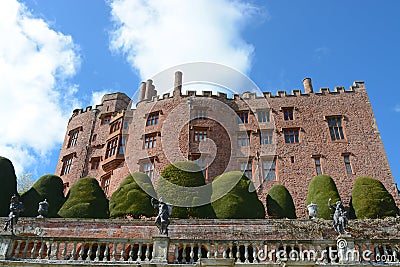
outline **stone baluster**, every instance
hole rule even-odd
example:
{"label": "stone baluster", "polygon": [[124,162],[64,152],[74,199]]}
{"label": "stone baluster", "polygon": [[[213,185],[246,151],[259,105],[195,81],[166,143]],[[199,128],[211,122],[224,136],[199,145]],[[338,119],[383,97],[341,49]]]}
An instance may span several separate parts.
{"label": "stone baluster", "polygon": [[14,258],[18,258],[21,244],[23,242],[20,240],[17,241],[17,246],[15,250],[14,257]]}
{"label": "stone baluster", "polygon": [[134,245],[132,242],[130,245],[130,250],[128,256],[128,261],[133,261],[134,260],[133,257],[134,256],[133,251]]}
{"label": "stone baluster", "polygon": [[218,258],[219,252],[219,244],[217,243],[215,243],[214,248],[215,249],[214,252],[214,258]]}
{"label": "stone baluster", "polygon": [[149,261],[150,259],[150,243],[147,243],[146,246],[146,250],[145,261]]}
{"label": "stone baluster", "polygon": [[120,257],[119,261],[124,261],[125,247],[125,243],[122,243],[121,254],[120,252]]}
{"label": "stone baluster", "polygon": [[70,260],[75,260],[76,254],[77,243],[78,242],[74,241],[73,246],[73,248],[70,255]]}
{"label": "stone baluster", "polygon": [[227,244],[222,244],[222,250],[223,248],[222,256],[225,260],[227,257]]}
{"label": "stone baluster", "polygon": [[193,263],[194,259],[194,243],[191,243],[190,246],[190,250],[191,250],[189,254],[190,259],[189,262],[192,263]]}
{"label": "stone baluster", "polygon": [[81,247],[80,248],[78,260],[82,261],[83,259],[84,252],[85,248],[85,244],[83,243],[81,243]]}
{"label": "stone baluster", "polygon": [[64,242],[64,246],[61,254],[63,260],[66,260],[68,255],[67,254],[67,249],[68,243],[66,242]]}
{"label": "stone baluster", "polygon": [[113,249],[111,261],[115,262],[116,261],[117,247],[117,243],[114,242],[113,245]]}
{"label": "stone baluster", "polygon": [[198,243],[198,253],[197,257],[198,255],[198,259],[199,261],[202,257],[201,247],[201,243]]}
{"label": "stone baluster", "polygon": [[175,247],[174,256],[175,257],[174,262],[177,263],[178,263],[179,251],[179,243],[175,243]]}
{"label": "stone baluster", "polygon": [[99,242],[97,248],[96,252],[96,256],[94,260],[95,261],[99,261],[100,259],[101,248],[101,244]]}
{"label": "stone baluster", "polygon": [[182,263],[186,263],[186,248],[187,244],[185,243],[183,243],[182,258]]}
{"label": "stone baluster", "polygon": [[376,244],[374,249],[375,251],[375,256],[376,254],[375,259],[375,261],[378,262],[378,258],[380,262],[381,260],[381,254],[379,248],[379,244]]}
{"label": "stone baluster", "polygon": [[42,259],[44,251],[44,246],[45,242],[42,241],[41,244],[38,254],[38,255],[37,259]]}
{"label": "stone baluster", "polygon": [[386,259],[390,258],[387,256],[389,255],[387,249],[387,244],[382,244],[383,249],[385,257],[385,259]]}
{"label": "stone baluster", "polygon": [[399,262],[398,255],[397,250],[396,252],[396,247],[393,245],[392,244],[392,248],[394,260],[397,264]]}
{"label": "stone baluster", "polygon": [[257,261],[257,247],[255,242],[252,242],[253,254],[252,253],[253,259],[253,263],[256,263]]}
{"label": "stone baluster", "polygon": [[27,255],[27,251],[29,246],[29,239],[25,241],[25,245],[22,256],[22,259],[25,259]]}
{"label": "stone baluster", "polygon": [[31,252],[30,258],[33,259],[34,259],[36,252],[37,240],[35,240],[33,244],[33,246]]}
{"label": "stone baluster", "polygon": [[244,245],[244,256],[245,260],[244,261],[245,263],[249,263],[249,259],[248,246],[250,244],[246,243]]}
{"label": "stone baluster", "polygon": [[207,253],[207,258],[211,258],[211,243],[210,245],[206,245]]}
{"label": "stone baluster", "polygon": [[229,258],[231,258],[232,260],[233,256],[233,246],[231,242],[229,245],[229,255],[228,253]]}
{"label": "stone baluster", "polygon": [[59,246],[60,244],[57,240],[55,243],[56,249],[55,247],[55,251],[52,257],[53,260],[58,260]]}
{"label": "stone baluster", "polygon": [[89,247],[86,259],[84,260],[89,261],[91,261],[91,256],[93,252],[93,245],[94,245],[93,243],[89,243]]}
{"label": "stone baluster", "polygon": [[240,244],[238,243],[236,247],[237,247],[236,254],[237,261],[240,262]]}
{"label": "stone baluster", "polygon": [[138,257],[137,261],[140,262],[142,261],[142,250],[143,252],[142,247],[143,244],[139,243],[138,253]]}
{"label": "stone baluster", "polygon": [[47,248],[46,255],[47,259],[51,260],[49,259],[51,259],[52,247],[51,248],[52,244],[53,243],[47,242],[46,243]]}
{"label": "stone baluster", "polygon": [[109,243],[106,243],[106,245],[104,253],[103,262],[107,262],[108,261],[109,251]]}

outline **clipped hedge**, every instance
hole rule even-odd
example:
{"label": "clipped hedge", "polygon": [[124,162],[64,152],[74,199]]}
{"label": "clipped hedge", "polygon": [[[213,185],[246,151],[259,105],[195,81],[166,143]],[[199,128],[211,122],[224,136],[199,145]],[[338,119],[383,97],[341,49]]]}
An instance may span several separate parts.
{"label": "clipped hedge", "polygon": [[29,217],[34,217],[38,216],[38,204],[46,198],[49,205],[49,211],[47,217],[58,217],[58,212],[61,207],[64,203],[65,199],[63,191],[63,182],[61,178],[55,175],[48,174],[40,177],[28,191],[22,194],[21,199],[25,206],[25,210],[23,215]]}
{"label": "clipped hedge", "polygon": [[383,218],[392,216],[396,216],[398,214],[398,210],[393,197],[379,180],[368,177],[360,177],[355,180],[354,186],[352,192],[352,205],[354,209],[357,219],[372,218]]}
{"label": "clipped hedge", "polygon": [[[161,174],[162,179],[158,179],[157,190],[157,194],[164,202],[173,204],[172,214],[171,217],[180,218],[215,218],[215,214],[210,204],[206,204],[201,206],[194,206],[201,201],[197,199],[207,199],[210,203],[211,193],[211,186],[209,190],[200,187],[205,185],[205,180],[202,172],[199,166],[195,163],[191,161],[185,161],[183,162],[178,162],[171,164],[165,168]],[[186,187],[185,192],[190,191],[190,193],[184,193],[181,188],[177,188],[176,186]],[[182,205],[178,207],[175,203],[184,203],[184,206]],[[195,187],[197,188],[190,189],[190,188]]]}
{"label": "clipped hedge", "polygon": [[[151,198],[156,196],[153,186],[149,177],[143,173],[137,172],[127,176],[118,188],[112,195],[110,199],[109,207],[110,211],[110,217],[121,217],[129,215],[135,218],[138,218],[143,215],[144,216],[150,217],[155,214],[155,210],[151,204]],[[153,196],[150,196],[144,191],[147,191]],[[145,188],[145,190],[142,189],[141,186]],[[141,185],[139,187],[138,183]]]}
{"label": "clipped hedge", "polygon": [[0,213],[0,217],[8,216],[9,212],[9,206],[11,198],[14,194],[18,195],[17,190],[17,176],[16,178],[14,167],[12,163],[9,159],[0,156]]}
{"label": "clipped hedge", "polygon": [[277,184],[270,189],[267,195],[266,201],[267,207],[267,211],[268,215],[274,218],[282,218],[297,219],[296,215],[294,203],[291,195],[285,186]]}
{"label": "clipped hedge", "polygon": [[331,219],[331,214],[333,214],[333,211],[331,211],[327,204],[330,197],[332,199],[331,203],[333,204],[340,200],[340,197],[335,183],[331,177],[327,175],[320,175],[315,177],[311,181],[309,185],[308,192],[308,196],[306,201],[306,205],[309,205],[310,203],[314,203],[318,205],[318,218]]}
{"label": "clipped hedge", "polygon": [[[212,200],[217,199],[211,203],[211,204],[218,219],[260,219],[265,218],[265,210],[263,204],[258,198],[256,191],[253,190],[254,188],[252,181],[245,176],[239,171],[231,171],[223,174],[215,178],[212,184],[212,191],[213,189]],[[233,188],[230,191],[229,188]]]}
{"label": "clipped hedge", "polygon": [[69,192],[67,196],[67,199],[61,208],[58,213],[61,217],[70,218],[109,218],[108,201],[104,193],[97,180],[93,178],[86,177],[79,180],[71,187]]}

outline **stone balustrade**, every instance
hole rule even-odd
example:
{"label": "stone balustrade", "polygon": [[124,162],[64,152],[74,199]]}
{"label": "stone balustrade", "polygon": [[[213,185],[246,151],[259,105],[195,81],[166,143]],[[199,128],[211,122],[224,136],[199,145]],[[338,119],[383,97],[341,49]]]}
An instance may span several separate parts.
{"label": "stone balustrade", "polygon": [[154,236],[150,239],[99,238],[51,237],[0,235],[0,267],[2,262],[33,262],[40,263],[59,262],[67,265],[78,263],[90,263],[90,265],[109,264],[116,266],[127,264],[153,264],[170,265],[179,264],[208,266],[207,261],[212,260],[218,264],[230,259],[233,264],[265,265],[284,264],[289,265],[299,263],[307,265],[326,264],[333,266],[341,264],[356,264],[371,265],[388,264],[400,267],[400,240],[379,239],[373,240],[354,239],[350,236],[342,236],[335,240],[243,240],[239,241],[229,240],[219,240],[171,239],[165,236]]}

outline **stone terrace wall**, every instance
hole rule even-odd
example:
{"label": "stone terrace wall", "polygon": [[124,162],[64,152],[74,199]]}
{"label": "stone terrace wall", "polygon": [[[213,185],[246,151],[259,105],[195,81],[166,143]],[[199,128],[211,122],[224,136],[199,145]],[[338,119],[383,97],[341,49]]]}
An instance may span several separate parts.
{"label": "stone terrace wall", "polygon": [[[285,219],[279,220],[198,220],[172,220],[169,233],[171,239],[223,240],[313,240],[334,239],[338,236],[331,227],[332,221],[319,219],[315,220],[289,220]],[[158,230],[151,219],[141,220],[65,219],[47,219],[21,218],[16,229],[22,234],[28,235],[35,232],[39,235],[56,237],[111,238],[141,238],[146,239],[158,234]],[[363,239],[400,239],[400,217],[393,218],[370,220],[350,220],[348,230],[354,238]],[[3,222],[7,218],[1,218]]]}

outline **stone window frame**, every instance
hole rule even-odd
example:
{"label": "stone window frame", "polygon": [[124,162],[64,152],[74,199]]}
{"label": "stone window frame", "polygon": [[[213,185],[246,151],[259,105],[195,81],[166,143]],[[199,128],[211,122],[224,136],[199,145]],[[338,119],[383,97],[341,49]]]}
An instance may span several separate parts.
{"label": "stone window frame", "polygon": [[[236,133],[237,143],[238,147],[249,147],[251,145],[251,141],[250,134],[248,131],[244,131],[242,132],[238,132]],[[244,137],[246,136],[247,138]]]}
{"label": "stone window frame", "polygon": [[[251,180],[253,179],[253,171],[252,160],[250,159],[242,159],[244,160],[239,160],[238,165],[239,165],[238,168],[243,175],[244,175]],[[250,176],[246,175],[246,173],[250,173]]]}
{"label": "stone window frame", "polygon": [[[260,144],[261,145],[269,145],[274,143],[273,138],[274,140],[274,132],[271,128],[271,130],[262,130],[259,132]],[[267,138],[263,137],[264,134],[265,136],[266,134]],[[267,142],[264,141],[267,140]]]}
{"label": "stone window frame", "polygon": [[111,123],[110,124],[110,131],[109,133],[111,134],[117,131],[121,128],[122,118],[120,118],[116,120]]}
{"label": "stone window frame", "polygon": [[237,123],[240,124],[248,124],[249,122],[249,114],[250,114],[249,110],[244,110],[242,111],[237,111]]}
{"label": "stone window frame", "polygon": [[106,146],[105,159],[107,159],[117,154],[119,143],[119,136],[116,136],[108,141]]}
{"label": "stone window frame", "polygon": [[102,188],[106,196],[108,195],[109,189],[111,182],[112,172],[108,172],[110,173],[106,173],[105,175],[101,176],[100,181],[101,188]]}
{"label": "stone window frame", "polygon": [[202,170],[204,178],[206,181],[208,178],[208,168],[207,155],[200,153],[191,153],[190,156],[190,160],[196,163]]}
{"label": "stone window frame", "polygon": [[314,163],[315,171],[316,175],[320,175],[324,174],[324,171],[322,161],[323,156],[320,154],[315,154],[310,157],[313,159]]}
{"label": "stone window frame", "polygon": [[80,130],[81,131],[83,131],[83,127],[81,126],[74,129],[70,130],[68,134],[69,138],[67,145],[67,149],[68,148],[74,147],[77,143],[78,138]]}
{"label": "stone window frame", "polygon": [[[138,162],[140,171],[144,173],[152,180],[154,179],[155,169],[155,162],[159,162],[158,158],[155,156],[151,157],[149,157],[140,159]],[[152,168],[149,168],[150,167]]]}
{"label": "stone window frame", "polygon": [[154,133],[149,133],[144,135],[143,138],[143,149],[148,149],[155,148],[157,145],[157,136],[160,135],[156,132],[152,132]]}
{"label": "stone window frame", "polygon": [[193,127],[193,136],[194,142],[202,142],[207,140],[208,136],[208,128],[206,127]]}
{"label": "stone window frame", "polygon": [[101,117],[101,125],[109,125],[112,117],[112,114],[110,113],[106,113],[108,114],[103,114]]}
{"label": "stone window frame", "polygon": [[354,166],[353,165],[350,157],[354,155],[350,152],[345,152],[340,155],[343,157],[343,161],[345,166],[345,170],[347,175],[354,175],[356,174],[354,170]]}
{"label": "stone window frame", "polygon": [[260,123],[264,123],[272,121],[271,120],[271,110],[270,108],[268,109],[262,109],[256,110],[257,117],[257,121]]}
{"label": "stone window frame", "polygon": [[[297,144],[301,142],[300,134],[301,130],[301,128],[300,127],[292,127],[288,128],[282,128],[281,131],[283,133],[284,141],[285,144]],[[293,138],[290,137],[294,136],[293,137]],[[292,141],[293,139],[293,143]]]}
{"label": "stone window frame", "polygon": [[[347,141],[347,137],[345,129],[345,125],[346,117],[343,115],[327,115],[329,116],[324,116],[324,122],[325,120],[328,127],[328,130],[331,142],[340,142]],[[336,121],[335,125],[334,125],[329,122],[333,121],[334,120]],[[339,122],[339,126],[338,124],[337,122]]]}
{"label": "stone window frame", "polygon": [[[261,158],[261,163],[262,175],[263,181],[278,181],[278,168],[277,164],[278,160],[277,161],[277,156],[265,156]],[[268,170],[268,172],[266,175],[266,170]]]}
{"label": "stone window frame", "polygon": [[90,159],[91,167],[90,166],[91,170],[98,170],[100,166],[101,159],[102,157],[100,156],[96,156],[98,157],[93,157]]}
{"label": "stone window frame", "polygon": [[146,127],[153,126],[153,125],[157,125],[159,121],[160,117],[160,114],[163,112],[157,111],[153,111],[155,112],[148,113],[146,116]]}
{"label": "stone window frame", "polygon": [[281,107],[280,109],[282,112],[283,116],[283,120],[286,121],[291,121],[295,120],[295,112],[294,112],[296,108],[293,106],[289,106],[291,107]]}
{"label": "stone window frame", "polygon": [[194,110],[193,119],[200,120],[206,120],[207,118],[207,109],[209,108],[203,107],[194,107],[193,110]]}
{"label": "stone window frame", "polygon": [[69,174],[73,166],[73,161],[74,157],[76,157],[76,152],[69,154],[63,157],[63,159],[61,160],[63,163],[61,170],[60,176],[61,176]]}

